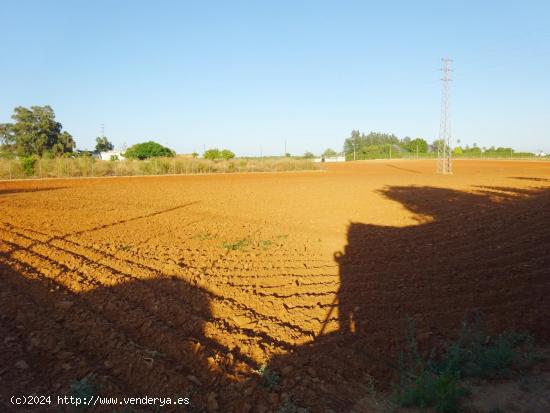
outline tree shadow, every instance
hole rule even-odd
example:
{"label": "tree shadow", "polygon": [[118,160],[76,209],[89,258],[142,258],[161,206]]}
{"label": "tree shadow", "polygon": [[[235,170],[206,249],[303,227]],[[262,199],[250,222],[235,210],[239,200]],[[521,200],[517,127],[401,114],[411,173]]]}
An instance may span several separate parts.
{"label": "tree shadow", "polygon": [[[243,381],[253,362],[244,355],[231,351],[207,336],[208,324],[219,322],[213,317],[208,291],[175,277],[121,282],[111,286],[90,285],[89,291],[75,292],[58,280],[40,275],[17,259],[17,249],[2,252],[2,256],[10,261],[10,265],[0,264],[0,306],[2,313],[0,320],[0,331],[3,340],[0,344],[0,375],[3,384],[0,388],[0,406],[3,411],[27,411],[28,407],[9,405],[11,395],[45,394],[56,395],[93,395],[113,397],[154,397],[189,398],[192,405],[164,406],[160,411],[201,411],[229,400],[238,408],[245,402],[230,386]],[[45,405],[41,411],[73,411],[71,406],[59,406],[55,403],[48,409]],[[127,406],[137,411],[158,411],[160,406]],[[104,407],[86,411],[114,411]],[[60,277],[76,277],[74,273]]]}
{"label": "tree shadow", "polygon": [[0,196],[14,194],[22,193],[37,192],[53,191],[67,188],[62,186],[57,186],[55,187],[46,187],[26,188],[16,187],[10,188],[8,187],[4,188],[0,188]]}
{"label": "tree shadow", "polygon": [[396,354],[404,344],[408,323],[414,319],[421,352],[426,352],[456,335],[465,316],[475,311],[482,314],[491,332],[506,330],[528,330],[542,341],[550,339],[550,331],[546,319],[550,305],[550,286],[548,279],[550,264],[550,190],[519,190],[515,188],[488,188],[472,193],[442,188],[393,186],[379,192],[388,199],[399,203],[418,216],[418,225],[393,227],[356,223],[349,223],[345,250],[334,255],[339,266],[340,284],[335,306],[326,317],[325,324],[336,318],[339,326],[336,332],[320,335],[312,343],[297,349],[291,354],[274,358],[270,368],[280,371],[291,369],[299,373],[286,376],[282,386],[300,404],[313,407],[313,411],[351,411],[357,396],[368,394],[368,382],[373,379],[386,383],[396,375]]}
{"label": "tree shadow", "polygon": [[[0,367],[0,376],[6,385],[0,386],[0,398],[7,412],[15,410],[5,402],[11,394],[65,394],[85,378],[97,384],[100,394],[115,396],[151,396],[190,397],[194,406],[205,406],[212,411],[242,412],[275,394],[285,394],[297,404],[318,411],[349,412],[356,400],[369,392],[369,380],[386,381],[395,376],[395,354],[404,343],[407,321],[415,320],[421,352],[454,335],[467,312],[482,311],[492,332],[506,329],[529,330],[542,340],[550,338],[547,317],[550,293],[547,270],[550,266],[550,189],[528,190],[485,187],[474,193],[431,187],[392,186],[379,192],[389,200],[399,203],[417,217],[417,225],[394,227],[350,222],[345,249],[333,256],[339,267],[340,284],[333,307],[326,316],[325,325],[336,324],[337,329],[323,329],[314,341],[272,358],[267,369],[280,376],[274,388],[260,386],[251,369],[259,367],[245,354],[226,348],[209,337],[209,329],[224,322],[223,314],[214,315],[211,308],[212,293],[179,277],[139,279],[116,271],[109,279],[99,271],[88,278],[57,263],[50,272],[42,273],[41,260],[23,262],[18,252],[30,252],[23,247],[1,250],[0,281],[0,334]],[[161,411],[183,411],[166,407]],[[256,384],[253,394],[246,391]]]}
{"label": "tree shadow", "polygon": [[511,179],[522,180],[527,180],[537,182],[550,182],[550,179],[546,178],[534,177],[510,177]]}

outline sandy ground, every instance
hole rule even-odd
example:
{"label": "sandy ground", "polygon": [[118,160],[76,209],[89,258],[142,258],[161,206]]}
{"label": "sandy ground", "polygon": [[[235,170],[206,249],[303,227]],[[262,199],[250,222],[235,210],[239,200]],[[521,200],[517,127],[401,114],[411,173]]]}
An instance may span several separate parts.
{"label": "sandy ground", "polygon": [[[492,330],[528,329],[541,341],[548,340],[550,244],[550,162],[456,161],[453,176],[435,175],[435,161],[368,161],[327,165],[319,172],[0,182],[0,407],[13,394],[63,394],[77,381],[88,376],[105,395],[190,395],[194,406],[222,412],[275,412],[287,399],[311,411],[348,412],[364,396],[371,377],[383,387],[395,374],[395,353],[403,341],[407,319],[415,319],[423,348],[450,337],[468,312],[481,311]],[[256,370],[263,368],[278,375],[277,387],[264,386]]]}

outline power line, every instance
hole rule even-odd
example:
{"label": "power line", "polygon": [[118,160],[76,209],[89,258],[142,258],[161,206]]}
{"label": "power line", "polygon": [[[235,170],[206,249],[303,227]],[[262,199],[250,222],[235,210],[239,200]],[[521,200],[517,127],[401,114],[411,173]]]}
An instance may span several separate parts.
{"label": "power line", "polygon": [[451,140],[451,129],[450,106],[450,85],[452,68],[451,70],[452,59],[444,58],[442,61],[442,67],[441,71],[443,72],[442,83],[442,98],[441,103],[440,126],[438,144],[437,172],[443,174],[452,174]]}

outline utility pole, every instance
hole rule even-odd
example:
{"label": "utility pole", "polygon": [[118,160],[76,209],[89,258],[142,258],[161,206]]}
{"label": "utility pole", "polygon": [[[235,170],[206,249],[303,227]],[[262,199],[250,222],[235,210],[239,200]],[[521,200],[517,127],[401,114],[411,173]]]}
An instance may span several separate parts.
{"label": "utility pole", "polygon": [[444,58],[442,61],[442,67],[441,71],[443,72],[442,82],[442,96],[441,105],[440,126],[438,146],[437,172],[443,174],[452,174],[451,145],[451,132],[450,109],[450,85],[452,68],[451,70],[452,59]]}
{"label": "utility pole", "polygon": [[284,145],[284,155],[286,158],[287,150],[287,141],[285,138]]}

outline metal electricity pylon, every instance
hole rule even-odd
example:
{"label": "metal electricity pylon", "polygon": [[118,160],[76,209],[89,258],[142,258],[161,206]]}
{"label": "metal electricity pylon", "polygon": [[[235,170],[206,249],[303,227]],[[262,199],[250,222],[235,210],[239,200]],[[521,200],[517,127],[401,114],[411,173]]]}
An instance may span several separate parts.
{"label": "metal electricity pylon", "polygon": [[450,86],[452,69],[451,68],[452,59],[445,58],[441,60],[443,64],[441,71],[443,72],[442,82],[442,93],[440,125],[438,144],[437,172],[444,174],[452,174],[451,136],[450,102]]}

